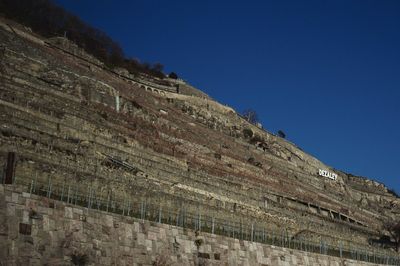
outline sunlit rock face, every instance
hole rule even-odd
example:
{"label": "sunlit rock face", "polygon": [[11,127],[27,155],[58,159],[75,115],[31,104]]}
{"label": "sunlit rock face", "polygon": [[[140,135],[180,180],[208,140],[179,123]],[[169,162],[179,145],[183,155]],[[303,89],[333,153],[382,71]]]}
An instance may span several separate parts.
{"label": "sunlit rock face", "polygon": [[[383,222],[400,217],[400,200],[389,193],[385,186],[374,181],[344,173],[326,165],[288,141],[247,122],[231,108],[215,101],[204,93],[181,80],[159,79],[146,76],[135,76],[122,69],[111,70],[65,38],[44,39],[13,23],[1,21],[0,26],[0,118],[0,161],[3,180],[8,176],[16,184],[29,186],[33,183],[39,186],[51,186],[58,192],[68,187],[85,191],[89,188],[98,198],[140,201],[165,208],[184,208],[185,212],[204,215],[240,224],[253,224],[280,233],[283,229],[297,237],[303,236],[315,241],[323,239],[332,243],[342,243],[369,249],[368,240],[381,237]],[[16,156],[10,165],[10,153]]]}

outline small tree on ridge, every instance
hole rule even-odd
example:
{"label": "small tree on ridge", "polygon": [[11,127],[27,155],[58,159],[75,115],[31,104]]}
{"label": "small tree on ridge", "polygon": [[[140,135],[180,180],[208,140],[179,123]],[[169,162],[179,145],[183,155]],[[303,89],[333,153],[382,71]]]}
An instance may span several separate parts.
{"label": "small tree on ridge", "polygon": [[257,111],[255,111],[251,109],[247,109],[243,111],[242,115],[245,120],[253,124],[256,124],[259,120],[258,121],[258,116],[256,112]]}

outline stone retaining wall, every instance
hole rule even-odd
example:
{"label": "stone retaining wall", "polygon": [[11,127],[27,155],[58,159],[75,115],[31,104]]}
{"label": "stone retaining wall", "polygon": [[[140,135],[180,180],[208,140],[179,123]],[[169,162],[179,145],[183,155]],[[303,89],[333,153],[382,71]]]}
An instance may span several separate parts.
{"label": "stone retaining wall", "polygon": [[146,221],[142,221],[130,217],[122,216],[71,205],[24,192],[20,187],[9,185],[0,185],[0,265],[73,265],[73,261],[86,261],[87,265],[374,265],[371,264],[311,253],[288,249],[204,233],[164,224]]}

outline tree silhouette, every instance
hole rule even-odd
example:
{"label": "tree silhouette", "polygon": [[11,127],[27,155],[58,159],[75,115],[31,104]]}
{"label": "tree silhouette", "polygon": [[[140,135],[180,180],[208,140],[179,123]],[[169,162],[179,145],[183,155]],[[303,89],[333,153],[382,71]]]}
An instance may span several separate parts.
{"label": "tree silhouette", "polygon": [[171,72],[168,76],[169,78],[174,79],[178,79],[178,75],[174,72]]}
{"label": "tree silhouette", "polygon": [[277,135],[282,138],[286,138],[286,134],[281,130],[278,130]]}
{"label": "tree silhouette", "polygon": [[0,0],[0,13],[7,18],[11,19],[31,28],[37,33],[45,37],[65,36],[87,52],[102,61],[109,67],[123,67],[132,73],[143,73],[160,78],[166,77],[162,72],[163,67],[159,62],[153,65],[140,63],[138,60],[127,59],[120,45],[109,37],[106,33],[87,24],[78,17],[70,13],[50,0]]}
{"label": "tree silhouette", "polygon": [[391,237],[394,241],[396,245],[396,251],[399,252],[400,250],[400,221],[391,221],[384,224],[384,228],[388,231]]}
{"label": "tree silhouette", "polygon": [[258,116],[256,112],[257,111],[255,111],[251,109],[247,109],[243,111],[242,116],[245,120],[253,124],[256,124],[258,121]]}

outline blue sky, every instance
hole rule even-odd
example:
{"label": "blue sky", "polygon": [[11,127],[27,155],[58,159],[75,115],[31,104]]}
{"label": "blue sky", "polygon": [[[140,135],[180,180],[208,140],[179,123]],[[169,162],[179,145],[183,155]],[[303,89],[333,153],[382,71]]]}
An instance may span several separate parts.
{"label": "blue sky", "polygon": [[106,32],[121,45],[128,56],[152,63],[161,62],[165,67],[166,72],[175,71],[178,75],[220,102],[231,106],[240,112],[248,108],[255,110],[265,128],[273,133],[283,129],[289,140],[330,166],[347,172],[377,180],[400,193],[399,153],[400,147],[400,1],[375,0],[343,1],[339,0],[323,1],[183,1],[158,1],[152,0],[130,1],[107,1],[57,0],[58,3],[90,24]]}

